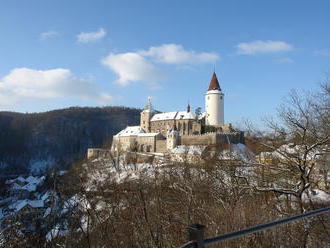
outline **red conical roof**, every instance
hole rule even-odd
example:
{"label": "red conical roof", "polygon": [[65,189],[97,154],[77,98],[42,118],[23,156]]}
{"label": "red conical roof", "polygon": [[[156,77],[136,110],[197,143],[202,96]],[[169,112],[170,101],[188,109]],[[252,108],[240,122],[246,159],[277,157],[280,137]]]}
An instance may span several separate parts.
{"label": "red conical roof", "polygon": [[190,104],[188,102],[187,109],[188,114],[190,111]]}
{"label": "red conical roof", "polygon": [[208,91],[213,90],[218,90],[222,91],[221,90],[217,77],[215,72],[214,72],[211,80],[209,86]]}

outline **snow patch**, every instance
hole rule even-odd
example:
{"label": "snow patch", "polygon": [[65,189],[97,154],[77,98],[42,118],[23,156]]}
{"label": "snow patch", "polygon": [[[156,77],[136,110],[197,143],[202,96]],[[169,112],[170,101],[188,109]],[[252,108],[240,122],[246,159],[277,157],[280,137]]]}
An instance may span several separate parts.
{"label": "snow patch", "polygon": [[329,204],[330,202],[330,194],[329,194],[322,190],[318,189],[310,189],[308,190],[302,194],[302,199],[304,203],[310,203],[310,201],[313,203],[325,204]]}

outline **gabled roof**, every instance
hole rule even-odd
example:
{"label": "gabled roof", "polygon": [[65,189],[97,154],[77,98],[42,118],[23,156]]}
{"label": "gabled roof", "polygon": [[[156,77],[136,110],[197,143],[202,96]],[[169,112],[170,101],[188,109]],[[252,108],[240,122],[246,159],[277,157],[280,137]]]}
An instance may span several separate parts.
{"label": "gabled roof", "polygon": [[156,114],[151,118],[151,121],[168,120],[174,120],[177,113],[178,112],[166,112],[162,113]]}
{"label": "gabled roof", "polygon": [[194,113],[185,111],[181,111],[177,112],[167,112],[156,114],[151,118],[151,121],[155,121],[172,120],[180,120],[180,119],[184,120],[191,119],[195,119],[196,117],[196,115]]}
{"label": "gabled roof", "polygon": [[127,127],[123,130],[119,132],[119,133],[115,135],[115,137],[122,136],[136,136],[136,135],[141,133],[145,133],[145,131],[139,126],[129,126]]}
{"label": "gabled roof", "polygon": [[175,119],[177,120],[184,119],[195,119],[196,117],[196,115],[194,113],[185,111],[179,111],[178,114],[177,114]]}
{"label": "gabled roof", "polygon": [[212,76],[212,78],[209,85],[208,91],[213,90],[217,90],[221,91],[221,90],[217,77],[215,71]]}
{"label": "gabled roof", "polygon": [[139,137],[153,137],[158,135],[161,133],[140,133],[136,135]]}
{"label": "gabled roof", "polygon": [[26,199],[24,200],[20,200],[9,206],[9,208],[15,211],[16,212],[20,211],[23,208],[28,205],[33,208],[43,208],[44,206],[44,202],[41,200],[30,200]]}

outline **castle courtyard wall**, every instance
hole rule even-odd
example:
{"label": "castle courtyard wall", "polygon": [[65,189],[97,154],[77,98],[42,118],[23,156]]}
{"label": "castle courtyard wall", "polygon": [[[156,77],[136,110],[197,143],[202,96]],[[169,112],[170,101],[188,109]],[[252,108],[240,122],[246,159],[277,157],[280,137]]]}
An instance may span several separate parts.
{"label": "castle courtyard wall", "polygon": [[146,152],[155,152],[156,146],[156,141],[155,136],[144,136],[140,137],[137,137],[136,141],[137,143],[137,151]]}
{"label": "castle courtyard wall", "polygon": [[184,145],[211,145],[230,144],[236,144],[240,143],[244,144],[245,143],[244,138],[244,133],[242,132],[237,132],[233,133],[209,133],[198,135],[182,135],[179,140],[179,144]]}
{"label": "castle courtyard wall", "polygon": [[182,135],[180,138],[179,143],[182,145],[212,145],[216,143],[216,138],[215,134],[203,134],[201,135]]}
{"label": "castle courtyard wall", "polygon": [[165,153],[167,150],[167,144],[166,142],[168,141],[164,140],[157,140],[156,143],[156,151],[154,152],[158,152]]}

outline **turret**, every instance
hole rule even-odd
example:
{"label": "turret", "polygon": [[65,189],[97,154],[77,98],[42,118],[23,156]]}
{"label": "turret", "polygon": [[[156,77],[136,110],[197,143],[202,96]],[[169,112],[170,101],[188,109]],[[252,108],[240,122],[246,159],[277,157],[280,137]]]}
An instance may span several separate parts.
{"label": "turret", "polygon": [[221,90],[216,74],[214,72],[207,91],[205,95],[205,104],[206,120],[205,124],[208,125],[218,126],[219,125],[224,125],[224,95]]}
{"label": "turret", "polygon": [[152,107],[151,101],[151,97],[148,97],[148,103],[145,107],[143,111],[141,112],[140,117],[140,127],[146,132],[150,132],[150,121],[153,115],[154,115],[154,111]]}
{"label": "turret", "polygon": [[174,124],[171,130],[168,131],[167,136],[167,150],[170,150],[176,147],[179,143],[179,131],[177,129],[175,124]]}

